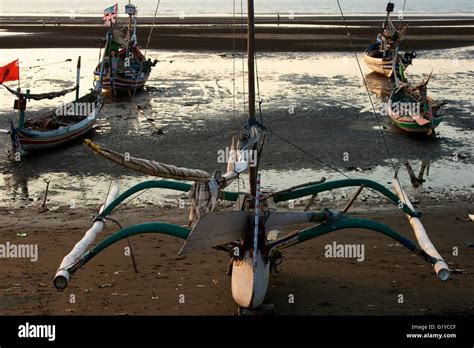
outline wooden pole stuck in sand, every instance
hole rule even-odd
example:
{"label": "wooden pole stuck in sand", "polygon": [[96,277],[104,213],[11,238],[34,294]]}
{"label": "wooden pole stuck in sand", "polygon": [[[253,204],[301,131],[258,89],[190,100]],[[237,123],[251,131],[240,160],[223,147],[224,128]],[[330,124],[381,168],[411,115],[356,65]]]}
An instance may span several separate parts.
{"label": "wooden pole stuck in sand", "polygon": [[[406,215],[413,229],[416,238],[421,248],[428,254],[437,260],[434,264],[433,267],[437,275],[440,280],[444,281],[448,280],[450,276],[450,272],[449,267],[442,257],[438,252],[430,240],[419,218]],[[398,180],[399,179],[394,179],[392,184],[401,202],[407,205],[410,209],[414,210],[413,206],[405,192],[403,190]]]}

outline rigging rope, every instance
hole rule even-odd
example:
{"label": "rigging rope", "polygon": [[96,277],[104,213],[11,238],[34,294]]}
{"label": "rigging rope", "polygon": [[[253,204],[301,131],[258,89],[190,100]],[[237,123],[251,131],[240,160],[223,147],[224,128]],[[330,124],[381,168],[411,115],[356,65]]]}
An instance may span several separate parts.
{"label": "rigging rope", "polygon": [[268,129],[271,134],[276,136],[285,142],[294,147],[305,154],[309,156],[328,167],[330,169],[334,170],[348,179],[353,179],[346,174],[335,167],[332,166],[325,161],[317,157],[304,149],[298,145],[287,139],[286,138],[270,129],[270,128],[266,127],[266,129]]}
{"label": "rigging rope", "polygon": [[400,18],[400,20],[399,27],[401,31],[401,27],[404,17],[406,2],[406,0],[404,0],[404,2]]}
{"label": "rigging rope", "polygon": [[235,122],[236,110],[236,79],[235,81],[236,76],[236,72],[235,47],[235,33],[236,35],[235,28],[236,6],[236,0],[233,0],[233,10],[232,31],[232,57],[233,71],[232,75],[233,93],[233,98],[232,111],[233,119]]}
{"label": "rigging rope", "polygon": [[[259,110],[261,125],[266,129],[272,134],[276,136],[285,142],[329,168],[335,171],[348,179],[354,180],[352,178],[340,170],[334,167],[325,161],[317,157],[291,141],[267,127],[263,126],[263,119],[261,107],[262,102],[260,93],[259,82],[258,67],[256,49],[255,51],[255,61],[256,77],[258,98],[259,106]],[[243,53],[242,58],[243,82],[244,93],[243,94],[244,102],[244,115],[245,113],[245,74],[244,55]],[[241,32],[243,37],[243,30],[244,25],[243,20],[243,1],[241,0],[241,10],[242,30]],[[381,197],[387,198],[380,194],[379,193],[368,188],[372,192]],[[238,190],[240,193],[240,180],[237,181],[239,186]],[[243,44],[243,38],[242,39],[242,50],[245,54]]]}
{"label": "rigging rope", "polygon": [[146,56],[147,51],[151,40],[152,33],[154,29],[155,21],[157,14],[160,3],[160,0],[157,1],[157,5],[156,7],[152,24],[148,37],[146,47],[144,56]]}
{"label": "rigging rope", "polygon": [[257,87],[258,101],[259,113],[260,119],[260,123],[263,124],[263,119],[261,106],[263,102],[260,95],[259,81],[258,68],[257,62],[257,58],[256,49],[255,51],[254,58],[255,64],[255,68]]}
{"label": "rigging rope", "polygon": [[[332,166],[325,161],[317,157],[311,153],[307,151],[298,145],[289,140],[283,136],[275,132],[271,129],[269,127],[265,127],[266,131],[267,129],[271,134],[276,136],[285,142],[292,146],[329,168],[335,171],[346,178],[350,180],[358,180],[351,177],[345,173],[335,167]],[[390,199],[369,187],[365,187],[366,190],[370,191],[374,194],[386,200],[390,201]]]}
{"label": "rigging rope", "polygon": [[60,61],[49,63],[39,65],[23,67],[25,69],[29,69],[41,67],[46,66],[58,64],[61,64],[67,62],[71,62],[72,60],[73,59],[69,58],[68,59]]}
{"label": "rigging rope", "polygon": [[352,39],[348,28],[347,23],[340,4],[339,0],[337,2],[341,15],[344,24],[346,29],[350,45],[357,63],[359,71],[363,80],[366,91],[370,102],[372,107],[372,112],[376,119],[386,150],[388,154],[393,171],[396,173],[396,169],[393,160],[388,144],[386,140],[385,135],[375,108],[367,83],[360,64],[356,51],[353,45]]}
{"label": "rigging rope", "polygon": [[[372,107],[372,112],[376,119],[380,133],[382,137],[392,168],[394,174],[394,178],[399,184],[402,188],[402,192],[404,192],[403,188],[398,178],[398,171],[395,166],[392,155],[390,150],[382,127],[378,116],[368,87],[367,82],[364,75],[353,43],[342,8],[340,4],[340,0],[337,0],[337,2],[341,15],[347,34],[350,45],[357,63],[358,68],[364,83],[365,89]],[[396,57],[393,58],[396,59]]]}
{"label": "rigging rope", "polygon": [[[132,94],[131,95],[129,90],[130,99],[130,102],[129,117],[127,117],[125,127],[122,129],[124,130],[120,141],[119,150],[117,151],[121,152],[125,135],[128,131],[130,116],[132,114],[132,110],[134,106],[134,99],[137,91],[136,84]],[[158,0],[153,19],[152,26],[150,29],[144,56],[146,60],[146,54],[148,50],[151,39],[151,37],[153,30],[157,14],[160,3],[160,0]],[[111,177],[105,200],[109,194],[112,186],[113,180]],[[143,66],[142,64],[139,71],[142,72]]]}
{"label": "rigging rope", "polygon": [[[30,93],[27,99],[38,100],[48,99],[52,99],[57,98],[74,91],[78,88],[75,86],[70,88],[59,91],[50,92],[35,94]],[[8,91],[14,95],[18,96],[20,94],[24,95],[26,99],[26,95],[14,90],[3,84],[2,84]]]}

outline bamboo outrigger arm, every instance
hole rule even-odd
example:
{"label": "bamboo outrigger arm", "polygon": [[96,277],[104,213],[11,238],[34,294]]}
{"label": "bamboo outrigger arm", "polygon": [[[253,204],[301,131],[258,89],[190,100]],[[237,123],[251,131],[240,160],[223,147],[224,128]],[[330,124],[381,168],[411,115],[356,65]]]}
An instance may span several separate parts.
{"label": "bamboo outrigger arm", "polygon": [[[369,219],[351,218],[343,217],[343,218],[318,225],[296,232],[288,236],[276,241],[270,245],[270,257],[276,252],[284,249],[290,246],[307,241],[338,230],[354,228],[364,229],[374,231],[385,235],[395,240],[414,253],[419,256],[434,267],[439,261],[437,257],[434,257],[429,254],[421,247],[409,239],[400,234],[386,225]],[[447,279],[440,278],[442,281]]]}
{"label": "bamboo outrigger arm", "polygon": [[[413,216],[407,215],[410,224],[414,232],[416,238],[421,248],[435,260],[433,264],[434,269],[437,275],[440,279],[444,281],[450,278],[450,271],[449,267],[445,261],[442,257],[438,252],[430,240],[419,218]],[[398,180],[399,179],[393,179],[393,186],[399,197],[401,202],[404,202],[409,208],[414,209],[408,197],[402,188]]]}
{"label": "bamboo outrigger arm", "polygon": [[85,253],[73,264],[68,267],[61,269],[55,276],[53,284],[57,289],[62,290],[68,286],[70,278],[77,270],[106,248],[123,239],[134,235],[148,233],[159,233],[174,236],[182,239],[186,239],[191,230],[188,228],[177,225],[159,222],[149,222],[125,228],[114,233],[102,241],[97,245]]}
{"label": "bamboo outrigger arm", "polygon": [[[71,265],[75,264],[80,257],[86,252],[93,243],[97,235],[101,233],[105,226],[104,221],[96,219],[92,227],[87,231],[82,239],[78,242],[76,244],[69,254],[64,257],[55,275],[53,283],[56,288],[61,289],[65,288],[69,282],[70,276],[68,269]],[[113,184],[109,192],[106,201],[98,213],[100,213],[108,207],[118,194],[119,190],[118,185]]]}

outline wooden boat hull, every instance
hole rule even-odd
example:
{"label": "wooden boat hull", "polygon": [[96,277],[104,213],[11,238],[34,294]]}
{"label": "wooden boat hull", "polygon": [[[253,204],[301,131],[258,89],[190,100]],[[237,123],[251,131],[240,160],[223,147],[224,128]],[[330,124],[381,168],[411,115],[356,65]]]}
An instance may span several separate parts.
{"label": "wooden boat hull", "polygon": [[[24,128],[15,128],[11,130],[11,138],[14,151],[21,151],[25,152],[38,150],[42,150],[62,145],[84,135],[91,130],[97,120],[102,104],[102,100],[92,99],[89,94],[78,101],[83,101],[87,100],[95,103],[95,107],[93,111],[87,115],[85,115],[77,122],[66,125],[57,129],[49,130],[25,126]],[[54,110],[53,112],[42,119],[49,119],[58,118]],[[18,149],[18,145],[20,145],[20,149]]]}
{"label": "wooden boat hull", "polygon": [[428,97],[428,100],[432,107],[433,118],[431,120],[427,120],[423,119],[426,123],[422,125],[418,124],[415,120],[417,116],[409,114],[402,115],[394,109],[394,104],[400,100],[397,94],[397,92],[393,92],[390,97],[388,103],[387,108],[387,112],[389,116],[395,125],[401,129],[407,132],[414,133],[421,133],[429,135],[433,133],[434,129],[438,127],[441,122],[442,122],[443,118],[439,113],[440,106],[435,102],[432,98]]}
{"label": "wooden boat hull", "polygon": [[393,75],[393,71],[392,67],[393,63],[393,59],[389,60],[380,59],[371,57],[366,54],[364,54],[364,61],[369,68],[373,71],[380,74],[390,77]]}
{"label": "wooden boat hull", "polygon": [[443,118],[441,117],[436,118],[431,122],[427,125],[420,126],[415,122],[406,118],[400,119],[396,119],[391,116],[391,118],[394,124],[401,129],[407,132],[414,133],[421,133],[425,134],[430,135],[435,128],[439,126]]}
{"label": "wooden boat hull", "polygon": [[[125,68],[124,61],[128,51],[124,48],[122,48],[119,53],[119,57],[120,67],[118,67],[116,72],[111,75],[107,67],[104,68],[101,85],[103,90],[110,91],[122,92],[135,91],[143,88],[147,81],[151,72],[151,68],[146,70],[143,65],[146,61],[143,55],[137,47],[133,47],[130,53],[133,55],[135,59],[140,65],[133,67]],[[101,64],[98,64],[94,72],[94,80],[95,84],[99,83],[100,77]],[[143,72],[139,69],[144,69]]]}
{"label": "wooden boat hull", "polygon": [[[140,79],[130,79],[123,77],[117,76],[113,78],[113,86],[115,91],[133,91],[138,90],[143,88],[148,80],[149,74]],[[108,91],[112,91],[112,86],[110,76],[105,76],[102,80],[102,89]],[[100,81],[100,73],[96,70],[94,73],[94,78],[96,84]]]}
{"label": "wooden boat hull", "polygon": [[[367,66],[372,70],[377,73],[390,77],[393,75],[393,57],[391,56],[385,58],[381,56],[381,52],[379,50],[380,45],[376,43],[372,44],[365,50],[363,59]],[[395,67],[398,72],[399,67],[399,63],[397,63]],[[404,65],[405,69],[408,66]]]}
{"label": "wooden boat hull", "polygon": [[46,132],[30,131],[22,129],[21,130],[17,129],[16,131],[20,142],[21,148],[26,151],[47,149],[53,147],[61,145],[80,137],[90,131],[95,123],[95,120],[87,122],[79,127],[69,127],[60,132]]}

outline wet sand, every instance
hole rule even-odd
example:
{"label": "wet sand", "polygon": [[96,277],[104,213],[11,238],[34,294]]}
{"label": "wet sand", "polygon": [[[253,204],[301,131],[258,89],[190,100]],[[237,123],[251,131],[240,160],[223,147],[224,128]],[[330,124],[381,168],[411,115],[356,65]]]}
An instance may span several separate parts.
{"label": "wet sand", "polygon": [[[132,237],[131,241],[140,273],[134,272],[130,257],[124,256],[125,240],[117,243],[95,258],[73,276],[69,287],[60,293],[52,286],[52,277],[62,258],[90,226],[90,216],[95,213],[94,207],[72,209],[65,206],[41,214],[36,207],[12,211],[2,208],[0,212],[3,227],[0,232],[0,240],[20,244],[38,243],[40,257],[36,263],[25,259],[1,259],[0,314],[51,314],[66,315],[94,314],[233,315],[237,309],[230,292],[230,277],[225,275],[229,255],[214,250],[177,257],[182,241],[172,237],[152,234]],[[466,241],[472,242],[472,221],[466,221],[467,214],[472,212],[472,201],[433,201],[424,201],[422,209],[424,213],[423,222],[433,241],[452,269],[464,269],[467,273],[453,273],[450,280],[441,283],[429,265],[387,237],[368,231],[354,229],[333,233],[290,248],[283,252],[284,259],[278,274],[272,276],[265,303],[275,305],[277,314],[308,315],[474,315],[474,274],[471,269],[474,259],[474,250],[465,246]],[[142,221],[164,221],[181,224],[186,224],[187,213],[180,209],[148,207],[121,209],[113,215],[125,226]],[[369,217],[387,224],[410,239],[414,237],[406,218],[395,209],[379,210],[374,206],[367,215],[365,203],[359,201],[354,207],[354,217]],[[334,243],[365,244],[365,261],[359,263],[354,259],[331,259],[324,256],[324,245]],[[100,239],[113,232],[114,228],[110,222]],[[459,248],[459,256],[452,256],[453,247]],[[185,304],[178,302],[181,294],[185,294]],[[398,294],[404,295],[404,303],[398,303]],[[327,204],[316,202],[314,210]],[[21,238],[16,234],[26,232],[28,236]],[[292,293],[295,303],[289,303],[288,299]],[[75,295],[75,303],[70,303],[71,295]]]}
{"label": "wet sand", "polygon": [[[257,47],[258,51],[350,51],[346,29],[340,17],[296,17],[290,20],[283,15],[278,23],[276,16],[268,17],[264,16],[256,20],[257,26],[256,31]],[[105,36],[105,30],[99,18],[77,18],[73,19],[49,17],[43,18],[4,18],[0,19],[0,30],[5,31],[0,37],[0,48],[24,48],[99,47],[99,40]],[[226,17],[202,17],[181,19],[172,17],[157,18],[149,48],[159,49],[210,50],[232,51],[234,44],[239,49],[245,39],[245,30],[239,25],[232,26],[233,19]],[[474,44],[474,17],[464,17],[434,16],[422,17],[418,16],[405,19],[402,25],[410,25],[402,48],[407,50],[436,49],[468,46]],[[349,26],[354,48],[360,50],[366,48],[369,42],[375,38],[383,21],[382,17],[363,18],[359,16],[346,17]],[[140,19],[141,26],[138,39],[142,46],[146,43],[152,18]],[[17,40],[12,40],[8,35],[26,32]],[[236,40],[233,45],[234,31]]]}
{"label": "wet sand", "polygon": [[[323,163],[328,163],[351,177],[365,177],[385,183],[393,177],[388,155],[355,61],[351,53],[283,53],[267,52],[259,54],[258,61],[263,123],[277,134],[303,148],[314,157],[303,153],[275,135],[269,138],[261,164],[263,188],[277,190],[323,177],[343,178]],[[181,52],[150,50],[147,54],[161,61],[154,70],[145,90],[136,95],[133,106],[127,96],[117,100],[106,99],[98,126],[88,136],[102,146],[119,151],[126,151],[135,156],[213,172],[225,168],[218,160],[217,152],[229,146],[231,136],[237,135],[244,123],[241,60],[219,52]],[[395,165],[402,164],[401,179],[410,188],[410,182],[402,163],[408,160],[417,172],[422,161],[431,161],[431,169],[424,185],[427,193],[441,196],[470,194],[474,183],[471,176],[474,160],[472,153],[472,95],[465,89],[474,75],[472,68],[472,48],[420,52],[417,59],[408,71],[410,78],[417,82],[432,69],[435,73],[430,84],[430,95],[437,100],[446,100],[444,120],[438,128],[438,136],[434,139],[404,133],[392,125],[388,116],[378,116]],[[10,141],[8,135],[1,135],[0,146],[3,150],[0,157],[0,184],[5,188],[0,193],[0,204],[24,204],[20,198],[41,199],[44,189],[44,177],[52,182],[49,198],[56,204],[64,204],[73,198],[79,205],[99,202],[105,195],[110,177],[121,179],[125,188],[145,179],[142,175],[131,172],[95,155],[79,141],[48,152],[29,155],[19,163],[9,161],[6,156]],[[97,49],[27,49],[4,51],[5,56],[13,59],[20,57],[24,88],[30,88],[36,93],[70,87],[75,73],[75,56],[82,55],[83,74],[81,84],[83,91],[91,85],[91,73],[97,61]],[[0,107],[0,128],[9,128],[9,118],[17,118],[11,110],[13,99],[3,91]],[[46,105],[55,106],[58,100],[41,102],[29,102],[27,114],[29,118]],[[385,100],[372,95],[376,112],[382,110]],[[33,68],[27,67],[57,62],[71,57],[74,62]],[[146,200],[155,204],[162,203],[163,195],[158,194]],[[232,79],[234,62],[236,66],[236,91],[234,100]],[[362,66],[368,82],[372,80],[368,67]]]}

